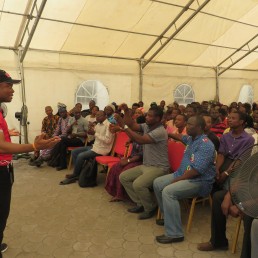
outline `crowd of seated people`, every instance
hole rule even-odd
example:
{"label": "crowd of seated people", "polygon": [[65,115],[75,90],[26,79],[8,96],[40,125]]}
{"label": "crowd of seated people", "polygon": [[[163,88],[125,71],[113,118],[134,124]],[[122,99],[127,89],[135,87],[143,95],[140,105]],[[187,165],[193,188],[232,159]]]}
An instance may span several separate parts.
{"label": "crowd of seated people", "polygon": [[[58,161],[55,165],[58,170],[66,169],[66,147],[71,146],[81,147],[72,151],[74,169],[73,173],[66,176],[68,178],[78,177],[84,161],[99,155],[107,155],[110,151],[117,131],[124,131],[133,143],[133,150],[130,156],[123,158],[111,168],[107,177],[105,188],[112,197],[112,201],[130,200],[135,206],[128,208],[128,212],[139,213],[138,219],[148,219],[155,216],[158,206],[164,217],[163,221],[157,221],[157,225],[164,225],[165,234],[156,237],[156,241],[164,244],[183,241],[184,236],[179,205],[179,200],[186,198],[211,195],[213,200],[211,222],[211,236],[209,241],[198,245],[198,249],[202,251],[208,251],[228,248],[228,241],[226,237],[226,219],[229,213],[234,217],[242,215],[231,201],[228,189],[228,183],[234,163],[245,149],[257,142],[258,122],[258,104],[253,104],[232,102],[229,106],[220,103],[196,102],[183,106],[175,102],[167,105],[163,99],[159,105],[155,102],[150,103],[150,108],[145,110],[143,102],[135,103],[130,108],[125,104],[118,105],[114,103],[107,105],[102,112],[92,101],[85,119],[81,115],[81,106],[77,104],[70,112],[70,116],[64,115],[64,108],[59,110],[60,117],[55,130],[52,135],[59,135],[62,139],[53,152],[59,154]],[[168,152],[168,142],[172,139],[181,142],[187,146],[180,167],[172,175],[169,169]],[[250,238],[252,219],[245,215],[244,219],[245,231],[241,258],[251,257]],[[86,138],[90,144],[84,147]],[[154,193],[156,200],[152,197]]]}

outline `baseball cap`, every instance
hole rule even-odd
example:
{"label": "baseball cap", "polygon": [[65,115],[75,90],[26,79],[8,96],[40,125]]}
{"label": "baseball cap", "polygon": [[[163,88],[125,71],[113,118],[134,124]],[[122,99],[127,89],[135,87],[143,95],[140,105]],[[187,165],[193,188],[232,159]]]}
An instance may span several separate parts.
{"label": "baseball cap", "polygon": [[4,83],[3,82],[11,84],[17,84],[21,82],[21,80],[16,80],[12,79],[10,75],[5,71],[0,69],[0,83]]}

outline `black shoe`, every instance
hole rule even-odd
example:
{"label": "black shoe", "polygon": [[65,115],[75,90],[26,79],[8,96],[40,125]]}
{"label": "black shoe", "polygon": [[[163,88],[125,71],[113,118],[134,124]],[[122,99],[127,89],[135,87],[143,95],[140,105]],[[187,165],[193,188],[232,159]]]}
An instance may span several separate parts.
{"label": "black shoe", "polygon": [[164,235],[160,235],[162,236],[157,236],[156,239],[156,241],[163,244],[167,244],[171,243],[180,242],[184,241],[184,237],[171,237]]}
{"label": "black shoe", "polygon": [[8,245],[6,243],[2,243],[0,247],[1,254],[2,253],[3,253],[8,249]]}
{"label": "black shoe", "polygon": [[138,218],[140,220],[148,219],[153,217],[156,213],[157,208],[156,210],[156,208],[151,211],[149,212],[146,211],[139,215]]}
{"label": "black shoe", "polygon": [[132,208],[130,208],[126,211],[133,213],[140,213],[144,211],[144,207],[142,206],[136,206]]}
{"label": "black shoe", "polygon": [[58,171],[63,170],[68,168],[65,167],[56,167],[57,172]]}
{"label": "black shoe", "polygon": [[63,180],[58,184],[60,185],[65,185],[75,183],[78,179],[78,177],[74,177],[72,178],[67,179],[69,178],[67,178]]}
{"label": "black shoe", "polygon": [[164,226],[164,219],[156,219],[156,224],[160,226]]}

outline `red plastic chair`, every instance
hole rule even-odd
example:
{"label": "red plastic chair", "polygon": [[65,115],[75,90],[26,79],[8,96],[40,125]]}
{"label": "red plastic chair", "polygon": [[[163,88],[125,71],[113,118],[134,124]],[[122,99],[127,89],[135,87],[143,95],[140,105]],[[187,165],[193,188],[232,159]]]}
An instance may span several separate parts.
{"label": "red plastic chair", "polygon": [[168,142],[168,157],[171,170],[174,172],[178,169],[180,165],[183,158],[184,153],[185,149],[185,145],[180,142],[177,142],[170,140]]}
{"label": "red plastic chair", "polygon": [[104,156],[98,156],[96,157],[96,161],[100,164],[104,166],[106,166],[110,163],[119,162],[121,157],[127,156],[127,149],[129,149],[125,146],[126,144],[126,143],[129,139],[128,135],[124,132],[119,132],[116,134],[116,138],[114,148],[112,153],[110,154],[112,155]]}

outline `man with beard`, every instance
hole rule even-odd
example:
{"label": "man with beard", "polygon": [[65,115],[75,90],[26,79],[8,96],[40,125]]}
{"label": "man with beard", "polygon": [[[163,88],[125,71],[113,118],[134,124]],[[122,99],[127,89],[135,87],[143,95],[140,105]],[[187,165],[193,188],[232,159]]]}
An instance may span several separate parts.
{"label": "man with beard", "polygon": [[[157,208],[157,204],[153,199],[150,190],[154,179],[167,173],[169,168],[168,157],[168,151],[167,142],[168,138],[167,133],[161,122],[163,115],[163,110],[156,106],[150,108],[146,117],[146,123],[142,124],[137,124],[130,116],[129,110],[126,104],[122,104],[120,108],[125,114],[123,119],[118,119],[119,124],[131,139],[132,141],[143,145],[143,164],[125,171],[120,176],[120,180],[130,198],[137,204],[135,207],[128,209],[128,212],[137,213],[141,213],[137,219],[147,219],[153,217]],[[142,135],[138,133],[136,132],[142,132]]]}

